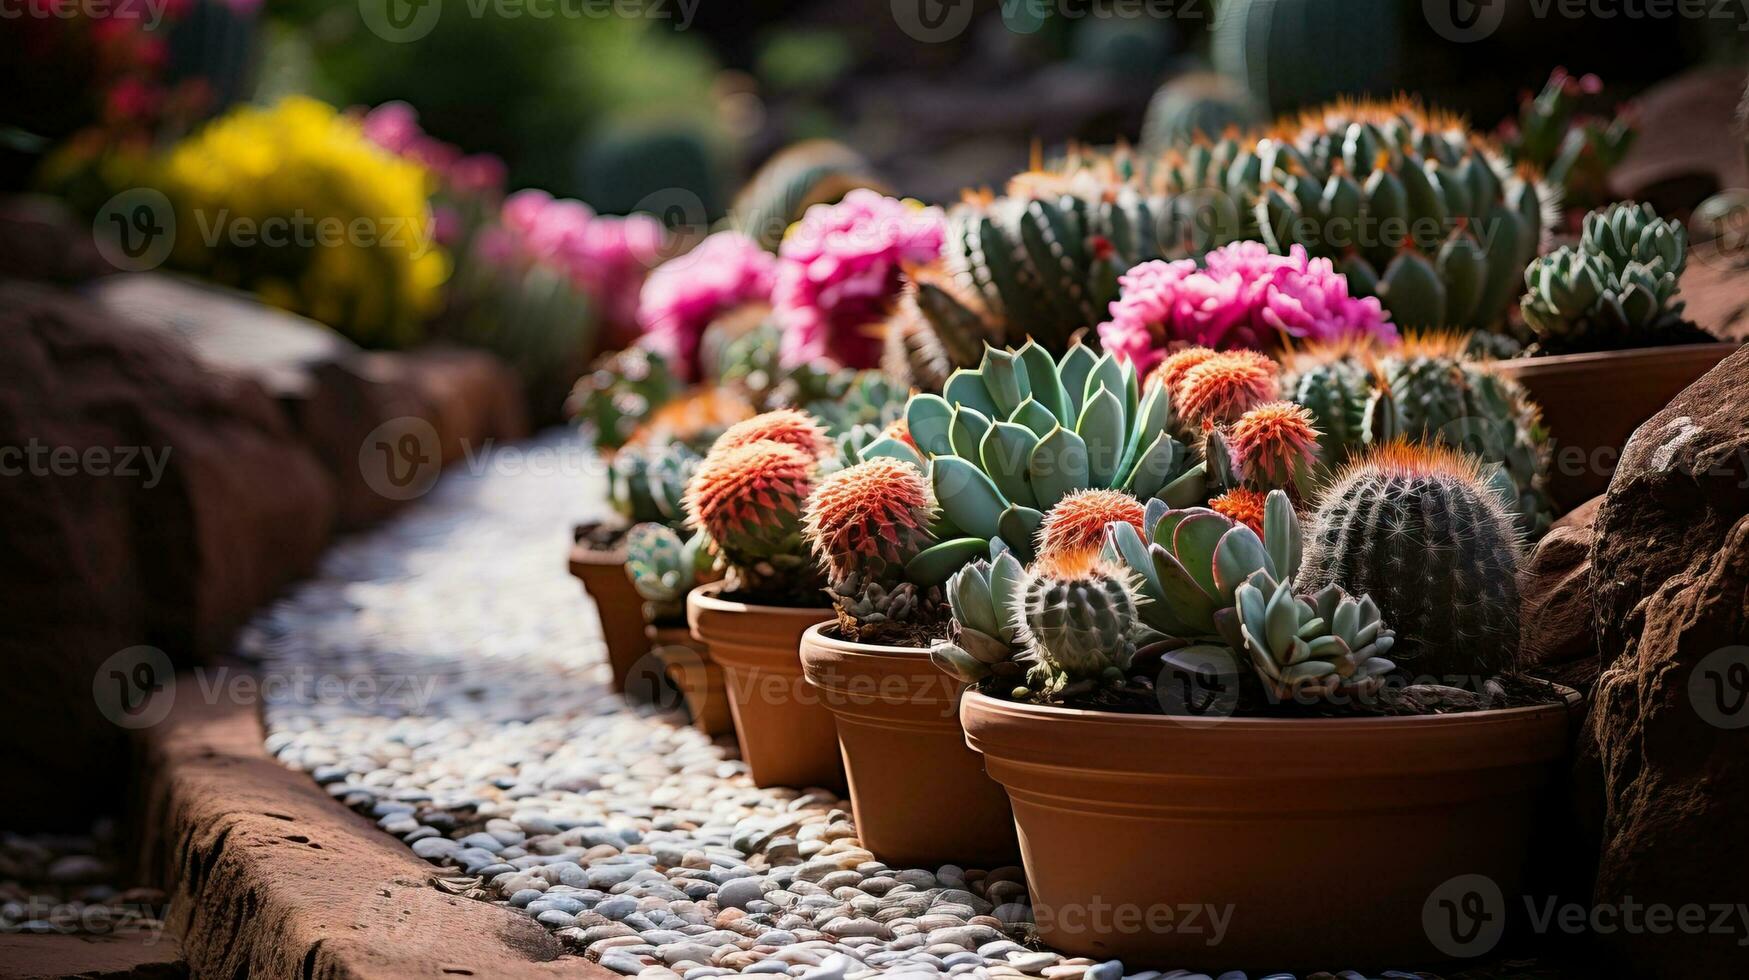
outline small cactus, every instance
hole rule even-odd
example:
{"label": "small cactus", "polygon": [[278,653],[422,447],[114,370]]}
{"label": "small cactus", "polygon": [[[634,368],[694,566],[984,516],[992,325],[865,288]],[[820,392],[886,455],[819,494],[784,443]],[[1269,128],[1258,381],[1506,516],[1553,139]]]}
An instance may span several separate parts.
{"label": "small cactus", "polygon": [[1174,406],[1188,423],[1207,427],[1232,423],[1251,410],[1278,398],[1279,367],[1273,360],[1258,352],[1242,350],[1218,353],[1187,369],[1174,391]]}
{"label": "small cactus", "polygon": [[1310,479],[1318,463],[1320,434],[1309,409],[1291,402],[1275,401],[1258,406],[1245,413],[1229,429],[1226,436],[1243,479],[1254,487],[1273,488],[1296,487]]}
{"label": "small cactus", "polygon": [[1128,493],[1102,489],[1088,489],[1074,492],[1064,497],[1045,517],[1040,530],[1037,560],[1041,562],[1063,562],[1097,554],[1102,547],[1110,522],[1125,522],[1141,531],[1144,514],[1143,504]]}
{"label": "small cactus", "polygon": [[634,526],[626,537],[626,569],[635,589],[645,601],[647,618],[654,623],[684,619],[685,596],[696,586],[714,580],[713,567],[704,535],[700,532],[686,538],[665,524],[647,523]]}
{"label": "small cactus", "polygon": [[1480,476],[1476,461],[1447,448],[1414,446],[1400,443],[1373,450],[1343,473],[1325,492],[1312,519],[1301,585],[1314,590],[1333,584],[1354,593],[1370,594],[1402,637],[1402,647],[1410,669],[1454,685],[1498,673],[1514,664],[1519,642],[1517,574],[1521,557],[1520,537],[1512,518]]}
{"label": "small cactus", "polygon": [[1121,681],[1135,649],[1130,634],[1137,621],[1138,601],[1129,575],[1122,565],[1093,558],[1077,562],[1041,563],[1029,572],[1021,588],[1022,638],[1039,667],[1038,686],[1050,692],[1072,683]]}
{"label": "small cactus", "polygon": [[735,448],[761,441],[771,441],[788,445],[817,459],[831,456],[836,449],[824,426],[808,412],[794,409],[779,409],[761,414],[729,426],[718,439],[712,450]]}
{"label": "small cactus", "polygon": [[818,476],[819,459],[790,444],[765,439],[742,444],[715,446],[700,465],[689,484],[684,500],[689,525],[706,533],[712,554],[721,559],[733,573],[732,588],[766,598],[783,599],[809,596],[819,584],[818,571],[801,538],[802,510]]}
{"label": "small cactus", "polygon": [[932,584],[907,581],[907,567],[936,541],[931,529],[935,513],[927,482],[915,465],[888,457],[876,457],[824,477],[807,501],[802,532],[815,558],[820,562],[847,636],[869,643],[888,626],[909,622],[931,622],[940,618],[939,591]]}

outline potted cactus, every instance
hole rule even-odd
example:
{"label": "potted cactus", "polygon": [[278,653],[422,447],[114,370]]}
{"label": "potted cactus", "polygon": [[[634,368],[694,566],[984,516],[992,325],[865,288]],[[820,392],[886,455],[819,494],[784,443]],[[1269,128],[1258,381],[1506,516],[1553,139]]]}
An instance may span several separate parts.
{"label": "potted cactus", "polygon": [[598,610],[611,673],[612,690],[624,693],[628,679],[649,650],[643,604],[627,573],[626,538],[630,525],[645,523],[676,525],[683,519],[681,498],[690,475],[700,460],[684,443],[672,443],[662,447],[632,446],[617,452],[609,462],[609,496],[616,518],[582,524],[576,530],[568,564],[571,574],[578,578]]}
{"label": "potted cactus", "polygon": [[1687,235],[1680,223],[1661,220],[1649,205],[1615,204],[1585,216],[1579,242],[1532,261],[1526,270],[1521,312],[1535,340],[1528,356],[1501,363],[1500,371],[1519,382],[1539,405],[1556,444],[1552,492],[1557,502],[1571,508],[1604,490],[1627,437],[1669,399],[1737,348],[1735,344],[1720,342],[1681,315],[1684,304],[1677,297],[1687,258]]}
{"label": "potted cactus", "polygon": [[[1385,965],[1439,958],[1422,920],[1442,885],[1459,875],[1483,874],[1511,896],[1519,883],[1534,806],[1566,749],[1574,693],[1509,673],[1517,638],[1515,578],[1520,532],[1474,461],[1446,448],[1397,444],[1365,454],[1313,501],[1305,535],[1290,487],[1267,492],[1255,526],[1209,509],[1149,501],[1138,518],[1111,521],[1096,549],[1080,534],[1023,565],[1011,552],[963,568],[947,586],[954,639],[933,651],[939,665],[972,686],[960,705],[967,739],[1011,797],[1042,940],[1074,954],[1175,967]],[[1076,912],[1099,907],[1150,914],[1186,898],[1232,912],[1222,943],[1182,930],[1120,928]],[[1305,918],[1303,910],[1331,900],[1329,879],[1303,873],[1308,853],[1344,852],[1357,834],[1377,856],[1340,883],[1341,916]]]}
{"label": "potted cactus", "polygon": [[710,659],[707,648],[693,638],[686,622],[685,600],[691,591],[718,578],[702,533],[683,538],[672,526],[647,522],[633,527],[626,537],[626,572],[643,602],[647,641],[662,673],[681,695],[695,727],[713,737],[734,732],[721,668]]}
{"label": "potted cactus", "polygon": [[804,630],[833,616],[823,594],[821,576],[802,540],[802,510],[828,462],[835,461],[835,447],[818,421],[798,410],[777,410],[733,425],[716,441],[687,486],[684,503],[689,526],[702,533],[710,555],[726,569],[725,580],[696,587],[686,596],[686,614],[691,633],[723,672],[738,741],[753,780],[760,786],[844,786],[832,717],[804,681],[797,649]]}

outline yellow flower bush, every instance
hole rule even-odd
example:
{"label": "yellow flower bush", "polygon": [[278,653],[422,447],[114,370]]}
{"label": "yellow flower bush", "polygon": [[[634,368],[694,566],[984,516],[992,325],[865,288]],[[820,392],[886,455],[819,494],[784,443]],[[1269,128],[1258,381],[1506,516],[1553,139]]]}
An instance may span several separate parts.
{"label": "yellow flower bush", "polygon": [[265,301],[326,323],[367,347],[401,347],[419,340],[425,320],[440,309],[450,266],[447,254],[437,246],[430,202],[436,179],[425,168],[380,148],[365,137],[358,121],[317,100],[290,96],[269,107],[238,107],[171,148],[162,162],[158,179],[176,211],[176,244],[171,260],[180,268],[253,291]]}

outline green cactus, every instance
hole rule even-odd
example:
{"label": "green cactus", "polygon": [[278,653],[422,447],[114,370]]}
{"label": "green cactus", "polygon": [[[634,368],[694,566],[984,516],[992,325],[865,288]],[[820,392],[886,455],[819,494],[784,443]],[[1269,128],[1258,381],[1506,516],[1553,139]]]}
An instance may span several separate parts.
{"label": "green cactus", "polygon": [[609,465],[609,499],[615,510],[628,521],[634,523],[656,522],[678,528],[685,520],[683,499],[688,482],[699,464],[700,456],[681,442],[660,446],[640,446],[625,448],[614,454]]}
{"label": "green cactus", "polygon": [[1700,342],[1711,339],[1681,315],[1685,304],[1676,298],[1686,262],[1687,235],[1681,223],[1661,221],[1650,206],[1621,203],[1586,215],[1578,248],[1566,246],[1529,264],[1524,275],[1526,290],[1520,308],[1541,353],[1561,353]]}
{"label": "green cactus", "polygon": [[1396,350],[1353,347],[1309,350],[1290,360],[1283,378],[1283,395],[1311,409],[1321,432],[1321,462],[1332,471],[1370,446],[1382,446],[1400,438],[1419,444],[1445,442],[1499,467],[1501,497],[1527,536],[1541,536],[1554,518],[1546,490],[1551,460],[1540,411],[1517,382],[1494,371],[1489,362],[1466,356],[1464,338],[1450,335],[1412,336]]}
{"label": "green cactus", "polygon": [[1495,674],[1513,665],[1519,643],[1517,574],[1521,555],[1520,536],[1512,519],[1478,473],[1476,462],[1446,447],[1414,447],[1400,444],[1373,451],[1326,490],[1313,517],[1301,578],[1304,588],[1319,589],[1333,584],[1357,594],[1370,594],[1400,634],[1411,670],[1453,684]]}
{"label": "green cactus", "polygon": [[1025,572],[1012,552],[1002,551],[991,561],[978,558],[951,575],[944,590],[952,613],[952,640],[934,645],[930,654],[937,667],[967,684],[976,683],[1001,674],[1011,688],[1024,678],[1025,670],[1014,662],[1021,649],[1021,600]]}
{"label": "green cactus", "polygon": [[1141,391],[1132,365],[1075,345],[1058,361],[1030,341],[1018,350],[988,349],[978,370],[957,370],[939,395],[913,395],[906,409],[907,428],[918,449],[892,437],[864,446],[863,456],[889,455],[912,462],[928,472],[943,515],[939,532],[945,549],[977,547],[998,538],[1024,561],[1033,559],[1033,540],[1046,512],[1071,491],[1092,488],[1123,490],[1143,500],[1155,497],[1186,503],[1204,499],[1204,479],[1189,450],[1174,438],[1170,399],[1157,380]]}
{"label": "green cactus", "polygon": [[1024,629],[1022,638],[1036,662],[1037,688],[1053,692],[1079,682],[1121,682],[1136,649],[1130,635],[1137,621],[1137,602],[1132,585],[1117,565],[1097,565],[1068,575],[1033,569],[1025,580],[1020,598]]}
{"label": "green cactus", "polygon": [[703,534],[697,533],[685,538],[672,527],[657,522],[634,525],[626,537],[626,569],[635,589],[645,601],[647,618],[651,622],[670,622],[684,619],[686,595],[695,587],[713,579],[713,566]]}
{"label": "green cactus", "polygon": [[730,210],[730,224],[775,253],[787,229],[815,204],[835,204],[854,188],[869,188],[886,193],[868,161],[851,148],[830,140],[810,140],[788,147],[768,160],[738,194]]}
{"label": "green cactus", "polygon": [[637,428],[657,410],[680,395],[685,387],[660,355],[635,347],[599,359],[590,371],[577,381],[568,403],[575,422],[597,448],[613,450],[623,446]]}
{"label": "green cactus", "polygon": [[1550,181],[1564,187],[1562,205],[1566,209],[1591,210],[1608,199],[1608,176],[1625,157],[1636,137],[1635,121],[1630,113],[1620,112],[1607,119],[1580,116],[1578,111],[1585,96],[1598,94],[1602,86],[1595,76],[1574,77],[1558,67],[1540,92],[1523,99],[1515,124],[1502,126],[1502,146],[1508,161],[1514,165],[1527,164],[1543,172]]}

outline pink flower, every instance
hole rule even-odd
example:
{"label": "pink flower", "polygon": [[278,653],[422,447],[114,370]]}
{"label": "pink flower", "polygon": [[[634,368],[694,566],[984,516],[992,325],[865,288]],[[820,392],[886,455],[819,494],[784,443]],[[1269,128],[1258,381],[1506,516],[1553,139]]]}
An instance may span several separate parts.
{"label": "pink flower", "polygon": [[836,205],[816,205],[788,232],[780,248],[780,264],[771,301],[782,332],[782,359],[790,367],[826,357],[851,367],[872,367],[879,361],[881,341],[870,328],[886,315],[902,284],[901,272],[905,263],[925,263],[937,259],[945,239],[944,217],[938,208],[919,208],[866,189],[856,189]]}
{"label": "pink flower", "polygon": [[1208,253],[1200,270],[1191,261],[1143,263],[1119,278],[1120,296],[1110,307],[1110,319],[1097,328],[1104,349],[1134,362],[1139,371],[1147,371],[1172,348],[1195,344],[1219,349],[1279,347],[1284,338],[1327,342],[1364,335],[1394,344],[1398,333],[1377,299],[1351,297],[1345,275],[1336,272],[1329,259],[1310,259],[1302,246],[1294,245],[1287,256],[1275,255],[1259,242],[1239,242]]}
{"label": "pink flower", "polygon": [[697,358],[702,332],[719,316],[745,304],[769,302],[779,261],[745,234],[726,230],[708,237],[688,253],[657,267],[644,283],[639,298],[637,318],[643,333],[638,344],[663,355],[683,379],[696,381],[702,373]]}

